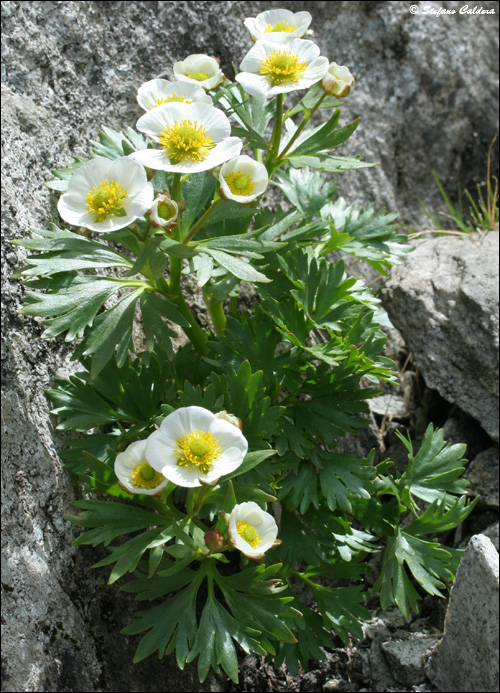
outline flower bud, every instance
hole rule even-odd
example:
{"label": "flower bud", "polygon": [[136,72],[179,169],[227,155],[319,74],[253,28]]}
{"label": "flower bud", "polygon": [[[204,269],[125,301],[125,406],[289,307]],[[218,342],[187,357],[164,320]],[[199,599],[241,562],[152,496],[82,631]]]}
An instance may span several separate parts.
{"label": "flower bud", "polygon": [[321,82],[323,89],[330,95],[338,97],[344,97],[348,95],[355,81],[353,76],[350,72],[348,68],[344,66],[340,66],[336,63],[332,62]]}
{"label": "flower bud", "polygon": [[243,425],[241,419],[232,414],[228,413],[228,412],[224,410],[215,414],[215,418],[224,420],[232,424],[238,428],[242,431]]}
{"label": "flower bud", "polygon": [[151,222],[154,227],[161,227],[166,229],[170,229],[177,224],[177,219],[179,214],[185,207],[184,203],[173,201],[167,193],[157,195],[149,212]]}
{"label": "flower bud", "polygon": [[222,551],[225,545],[225,538],[219,530],[214,530],[206,533],[204,539],[206,545],[210,552],[218,552]]}

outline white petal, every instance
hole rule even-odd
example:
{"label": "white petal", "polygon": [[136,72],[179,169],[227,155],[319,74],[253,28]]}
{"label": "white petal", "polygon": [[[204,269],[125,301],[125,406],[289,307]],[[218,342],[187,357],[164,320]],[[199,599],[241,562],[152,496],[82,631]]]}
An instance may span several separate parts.
{"label": "white petal", "polygon": [[107,177],[122,185],[128,196],[134,196],[144,189],[147,184],[147,175],[142,165],[126,156],[115,159],[111,164]]}
{"label": "white petal", "polygon": [[133,197],[129,203],[128,198],[124,207],[127,212],[136,219],[142,216],[150,209],[154,199],[154,189],[152,183],[147,183],[143,190]]}
{"label": "white petal", "polygon": [[267,98],[270,92],[270,86],[268,81],[265,76],[263,76],[249,72],[241,72],[236,75],[235,80],[240,83],[245,91],[250,95],[259,98]]}

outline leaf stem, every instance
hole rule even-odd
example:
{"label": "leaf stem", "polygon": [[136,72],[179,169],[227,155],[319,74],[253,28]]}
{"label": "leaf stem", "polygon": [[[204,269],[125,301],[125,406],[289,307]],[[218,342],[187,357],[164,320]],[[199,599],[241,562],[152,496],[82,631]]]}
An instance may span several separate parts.
{"label": "leaf stem", "polygon": [[282,127],[283,123],[283,108],[284,94],[278,94],[276,104],[276,118],[274,124],[270,142],[270,148],[265,162],[266,168],[270,178],[274,170],[274,165],[279,153],[279,148],[281,140]]}

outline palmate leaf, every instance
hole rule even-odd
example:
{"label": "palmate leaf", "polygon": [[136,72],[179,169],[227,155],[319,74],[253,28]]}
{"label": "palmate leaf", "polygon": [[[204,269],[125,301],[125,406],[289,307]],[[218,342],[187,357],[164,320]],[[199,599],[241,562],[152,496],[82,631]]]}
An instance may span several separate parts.
{"label": "palmate leaf", "polygon": [[401,262],[402,258],[414,248],[406,243],[407,237],[403,234],[397,234],[398,224],[394,223],[397,217],[396,213],[386,214],[385,208],[376,213],[373,204],[365,209],[358,209],[353,206],[348,206],[342,197],[332,203],[326,204],[321,211],[322,220],[332,222],[330,236],[321,252],[326,254],[335,250],[339,250],[367,260],[382,274],[386,273],[384,268]]}
{"label": "palmate leaf", "polygon": [[29,249],[40,251],[37,255],[28,256],[25,267],[13,276],[20,278],[39,277],[47,277],[57,273],[88,269],[97,269],[105,267],[122,267],[131,268],[133,263],[130,259],[98,241],[92,240],[76,233],[62,230],[50,223],[48,230],[32,229],[33,233],[43,236],[43,239],[34,238],[12,241],[17,245],[21,245]]}
{"label": "palmate leaf", "polygon": [[324,627],[329,630],[334,630],[341,639],[345,647],[349,641],[349,633],[362,641],[363,635],[361,621],[370,618],[370,612],[360,603],[366,600],[367,594],[363,592],[363,586],[359,585],[352,587],[343,587],[331,588],[309,581],[308,583],[312,590],[318,606],[318,611],[322,616]]}
{"label": "palmate leaf", "polygon": [[99,141],[91,141],[93,151],[95,156],[102,156],[113,160],[119,157],[126,156],[136,151],[144,149],[154,145],[148,144],[148,140],[131,128],[129,126],[126,130],[119,132],[103,125],[98,135]]}
{"label": "palmate leaf", "polygon": [[418,610],[418,602],[421,598],[414,586],[406,570],[405,563],[412,575],[425,591],[434,596],[443,596],[440,591],[446,587],[445,582],[452,580],[458,566],[459,554],[442,547],[439,543],[427,541],[414,536],[398,528],[395,535],[388,537],[380,576],[372,589],[372,594],[380,593],[380,602],[383,610],[392,604],[396,604],[407,620],[410,614],[410,607],[416,614]]}
{"label": "palmate leaf", "polygon": [[408,465],[399,482],[399,486],[403,489],[402,498],[413,511],[414,507],[413,495],[427,502],[431,503],[436,500],[443,501],[447,507],[456,502],[455,498],[448,494],[464,494],[468,484],[466,480],[460,478],[465,468],[466,460],[462,459],[466,446],[461,444],[451,445],[444,442],[442,429],[435,429],[430,423],[425,433],[419,452],[415,456],[411,442],[398,433],[398,436],[408,450]]}
{"label": "palmate leaf", "polygon": [[[92,377],[90,372],[78,372],[67,380],[60,379],[56,381],[58,388],[46,391],[48,399],[56,406],[52,413],[66,419],[57,426],[62,430],[87,431],[92,428],[120,422],[132,426],[130,442],[141,437],[141,431],[149,431],[154,417],[159,415],[161,404],[171,401],[176,397],[175,373],[170,362],[154,354],[141,353],[132,363],[128,362],[120,369],[111,359],[96,377]],[[87,358],[83,361],[86,368],[91,368],[91,360]]]}
{"label": "palmate leaf", "polygon": [[304,214],[306,219],[310,220],[314,218],[325,204],[325,200],[331,199],[336,190],[336,184],[334,179],[327,179],[322,175],[305,167],[300,169],[278,170],[275,175],[276,180],[272,182],[283,191],[292,204]]}
{"label": "palmate leaf", "polygon": [[297,643],[290,643],[280,642],[277,654],[274,660],[274,665],[277,670],[285,661],[288,674],[295,677],[299,674],[299,665],[307,672],[310,659],[322,661],[327,657],[323,648],[334,648],[334,639],[331,632],[324,629],[322,617],[295,599],[291,605],[302,615],[302,619],[297,619],[295,633],[297,637]]}
{"label": "palmate leaf", "polygon": [[297,147],[290,152],[289,157],[308,155],[328,151],[338,146],[348,139],[355,130],[360,122],[360,118],[358,118],[350,124],[336,129],[338,122],[340,113],[338,108],[328,121],[323,125],[318,128],[314,129],[311,135],[303,140]]}
{"label": "palmate leaf", "polygon": [[[96,546],[102,543],[107,546],[118,536],[157,526],[164,528],[172,523],[171,518],[166,514],[154,513],[127,503],[114,503],[109,501],[84,500],[73,502],[73,505],[83,511],[80,515],[65,515],[66,519],[79,526],[93,528],[76,539],[74,545],[89,545]],[[142,496],[142,501],[157,510],[161,508],[162,504],[158,504],[154,498]]]}

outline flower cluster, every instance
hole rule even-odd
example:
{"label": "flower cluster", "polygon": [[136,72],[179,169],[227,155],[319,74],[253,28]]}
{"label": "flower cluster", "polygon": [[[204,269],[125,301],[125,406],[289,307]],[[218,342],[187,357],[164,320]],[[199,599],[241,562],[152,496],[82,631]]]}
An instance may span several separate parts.
{"label": "flower cluster", "polygon": [[[229,118],[214,105],[210,92],[221,86],[225,80],[217,59],[201,54],[193,54],[173,65],[175,80],[153,79],[141,85],[136,100],[146,112],[137,122],[137,129],[149,137],[157,146],[138,150],[113,162],[101,157],[85,163],[71,178],[68,191],[59,201],[58,210],[65,222],[95,231],[110,232],[126,227],[149,211],[151,224],[166,231],[176,224],[179,210],[173,202],[166,202],[165,191],[153,202],[153,189],[147,178],[145,169],[186,175],[211,170],[223,165],[219,175],[221,197],[249,206],[265,192],[269,181],[267,167],[246,155],[239,156],[244,142],[238,137],[232,136]],[[321,56],[319,46],[302,37],[310,33],[311,15],[305,11],[294,13],[288,10],[270,10],[244,21],[255,43],[241,63],[236,80],[249,95],[264,99],[308,88],[321,82],[325,93],[340,97],[347,96],[355,80],[348,69]],[[162,208],[166,216],[159,213]]]}

